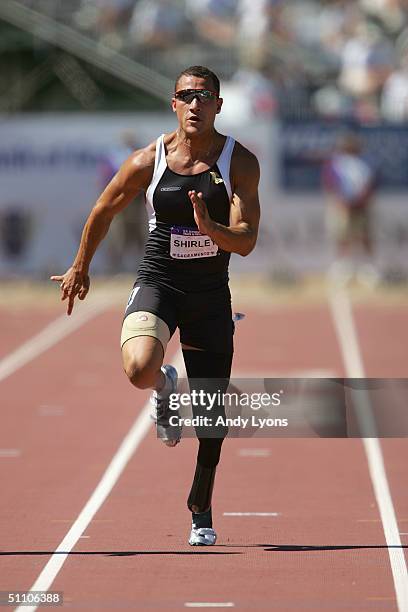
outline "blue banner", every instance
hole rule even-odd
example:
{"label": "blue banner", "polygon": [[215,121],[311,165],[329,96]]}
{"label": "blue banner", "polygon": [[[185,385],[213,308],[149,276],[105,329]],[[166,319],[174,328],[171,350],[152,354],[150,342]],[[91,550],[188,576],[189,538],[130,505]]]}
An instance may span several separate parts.
{"label": "blue banner", "polygon": [[398,190],[408,189],[408,125],[380,125],[366,126],[346,125],[333,122],[326,122],[319,120],[291,120],[282,122],[280,132],[280,187],[289,191],[304,190],[317,190],[321,188],[321,175],[322,165],[330,156],[333,151],[337,137],[343,131],[352,129],[361,139],[364,156],[371,164],[378,175],[378,184],[379,188]]}

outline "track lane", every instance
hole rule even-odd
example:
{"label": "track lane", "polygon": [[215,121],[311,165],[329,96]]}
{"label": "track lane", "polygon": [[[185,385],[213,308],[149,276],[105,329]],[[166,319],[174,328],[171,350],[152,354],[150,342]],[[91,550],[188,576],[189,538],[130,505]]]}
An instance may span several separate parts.
{"label": "track lane", "polygon": [[[362,354],[367,371],[367,376],[382,378],[408,378],[408,313],[407,308],[400,305],[374,304],[369,306],[358,305],[354,306],[354,314],[359,333]],[[408,453],[408,441],[405,437],[400,439],[390,438],[381,440],[381,445],[387,470],[389,482],[398,521],[398,525],[402,543],[405,547],[405,559],[408,566],[408,491],[404,484],[407,477]],[[407,431],[406,403],[400,406],[404,417],[404,431]],[[387,405],[383,406],[382,415],[384,419],[391,418],[387,416]],[[396,398],[389,398],[393,402]]]}
{"label": "track lane", "polygon": [[[185,440],[175,449],[166,449],[151,434],[142,444],[86,534],[89,538],[81,540],[55,580],[54,589],[63,589],[72,606],[129,607],[144,609],[182,608],[186,601],[234,601],[239,609],[274,608],[280,610],[299,609],[300,605],[326,610],[335,606],[352,610],[378,609],[378,601],[387,609],[395,610],[395,596],[385,543],[361,444],[358,440],[230,440],[226,444],[216,486],[215,503],[216,526],[220,534],[220,545],[212,549],[192,550],[186,544],[190,524],[185,501],[192,475],[195,440]],[[270,358],[259,358],[256,340],[260,325],[269,321],[257,312],[248,317],[247,331],[240,327],[239,340],[245,349],[237,352],[237,369],[259,368],[277,371],[282,367],[281,356],[286,353],[285,370],[310,367],[311,361],[318,368],[329,366],[340,372],[342,367],[327,309],[309,309],[306,315],[300,307],[285,328],[286,309],[274,311],[274,326],[263,326],[263,343],[273,347]],[[272,455],[259,468],[237,456],[237,450],[249,444],[264,447],[268,442]],[[221,513],[233,510],[268,510],[281,512],[278,518],[254,520],[246,517],[224,517]],[[318,323],[319,345],[312,331]],[[284,329],[290,330],[290,343]],[[85,571],[87,575],[86,585],[82,579]],[[314,346],[307,344],[315,338]]]}
{"label": "track lane", "polygon": [[[130,388],[121,369],[118,335],[120,316],[116,310],[101,315],[48,351],[2,382],[0,388],[3,398],[0,448],[9,447],[22,449],[20,457],[0,459],[0,475],[2,483],[2,504],[0,509],[1,551],[19,553],[0,555],[0,588],[28,589],[49,556],[61,540],[69,525],[76,517],[139,410],[145,403],[148,394]],[[117,346],[117,353],[112,356],[112,348]],[[24,555],[27,551],[41,554]],[[14,513],[10,521],[10,507]]]}
{"label": "track lane", "polygon": [[407,306],[380,304],[358,304],[353,306],[353,313],[358,333],[362,358],[366,368],[368,377],[385,378],[408,378],[408,313]]}
{"label": "track lane", "polygon": [[28,339],[26,338],[32,336],[42,329],[54,318],[61,314],[61,309],[56,307],[46,307],[42,306],[36,307],[30,303],[29,307],[18,305],[12,308],[8,307],[0,306],[0,327],[1,331],[0,360]]}

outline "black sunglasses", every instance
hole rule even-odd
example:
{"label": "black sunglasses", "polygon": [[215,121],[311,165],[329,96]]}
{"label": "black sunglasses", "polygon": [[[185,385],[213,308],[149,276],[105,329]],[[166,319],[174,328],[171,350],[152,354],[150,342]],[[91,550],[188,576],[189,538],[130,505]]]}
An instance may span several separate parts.
{"label": "black sunglasses", "polygon": [[204,89],[184,89],[186,90],[181,90],[174,93],[174,97],[179,100],[185,103],[189,104],[197,97],[199,101],[205,104],[215,99],[218,99],[218,94],[210,90]]}

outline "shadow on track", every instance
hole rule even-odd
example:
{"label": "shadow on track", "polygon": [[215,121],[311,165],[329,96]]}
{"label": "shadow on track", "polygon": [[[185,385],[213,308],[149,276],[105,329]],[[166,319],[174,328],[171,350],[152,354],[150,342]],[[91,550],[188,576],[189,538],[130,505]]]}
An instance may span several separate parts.
{"label": "shadow on track", "polygon": [[[244,554],[244,552],[232,551],[228,552],[214,550],[213,546],[211,550],[203,550],[203,547],[196,547],[196,550],[178,551],[161,550],[155,551],[73,551],[69,552],[63,551],[0,551],[0,556],[50,556],[55,554],[74,555],[101,555],[114,557],[118,557],[150,555],[195,555],[199,554],[222,555],[237,555]],[[264,544],[241,545],[239,544],[220,544],[215,546],[217,548],[263,548],[265,552],[297,552],[320,551],[350,550],[367,549],[408,549],[408,545],[335,545],[286,545]]]}
{"label": "shadow on track", "polygon": [[51,556],[55,554],[72,555],[100,555],[116,557],[125,556],[154,555],[198,555],[202,554],[219,555],[237,555],[244,554],[241,552],[230,552],[202,550],[202,546],[200,550],[182,551],[102,551],[73,551],[69,552],[63,551],[0,551],[0,556]]}
{"label": "shadow on track", "polygon": [[300,552],[315,551],[338,550],[374,549],[408,549],[408,545],[389,545],[391,546],[383,545],[292,545],[258,544],[247,545],[233,544],[220,544],[219,547],[236,548],[263,548],[265,552]]}

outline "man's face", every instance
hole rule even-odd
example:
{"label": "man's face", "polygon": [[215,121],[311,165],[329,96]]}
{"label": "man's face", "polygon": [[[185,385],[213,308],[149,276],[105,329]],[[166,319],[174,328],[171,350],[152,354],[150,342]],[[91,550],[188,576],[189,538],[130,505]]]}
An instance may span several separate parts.
{"label": "man's face", "polygon": [[[216,98],[203,102],[197,96],[189,103],[172,97],[172,109],[177,115],[180,126],[185,133],[192,136],[202,134],[213,128],[215,117],[220,111],[223,102],[221,98]],[[211,80],[188,75],[183,75],[178,81],[176,91],[192,89],[197,89],[214,91],[214,85]]]}

